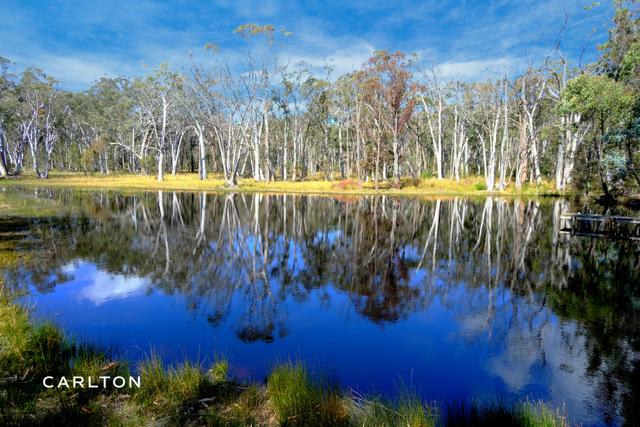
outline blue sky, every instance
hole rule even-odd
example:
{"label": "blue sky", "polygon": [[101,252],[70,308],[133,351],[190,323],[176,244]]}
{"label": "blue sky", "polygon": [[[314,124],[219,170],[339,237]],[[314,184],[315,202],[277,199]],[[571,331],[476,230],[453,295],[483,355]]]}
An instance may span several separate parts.
{"label": "blue sky", "polygon": [[579,0],[501,0],[491,1],[469,0],[428,0],[417,2],[386,0],[352,1],[330,0],[304,2],[231,0],[154,1],[148,0],[96,0],[90,1],[0,0],[0,55],[9,58],[20,68],[29,65],[39,66],[60,81],[62,86],[71,89],[84,89],[102,75],[142,75],[151,68],[166,60],[176,67],[187,66],[191,52],[198,61],[206,56],[202,48],[206,42],[214,42],[230,53],[238,46],[238,36],[233,34],[233,28],[245,23],[272,24],[293,33],[282,47],[282,57],[293,64],[303,60],[313,67],[319,67],[328,59],[334,65],[336,75],[356,69],[376,49],[401,50],[418,54],[424,66],[438,66],[445,77],[471,79],[491,78],[506,73],[516,73],[528,64],[541,62],[554,47],[567,13],[568,23],[562,36],[562,49],[576,64],[582,55],[582,62],[592,61],[597,54],[595,46],[603,41],[613,13],[611,1],[605,0],[591,11],[584,11],[592,2]]}

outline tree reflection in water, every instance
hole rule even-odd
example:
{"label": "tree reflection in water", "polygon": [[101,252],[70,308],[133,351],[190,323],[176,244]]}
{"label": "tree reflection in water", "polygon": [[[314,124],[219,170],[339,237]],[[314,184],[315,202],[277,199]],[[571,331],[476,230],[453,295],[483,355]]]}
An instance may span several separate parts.
{"label": "tree reflection in water", "polygon": [[184,296],[188,309],[200,314],[215,328],[233,314],[232,328],[239,340],[272,342],[286,337],[290,326],[284,301],[290,299],[304,305],[312,291],[318,294],[323,305],[330,306],[335,292],[346,295],[358,314],[381,327],[400,322],[416,313],[427,312],[435,301],[454,315],[459,325],[453,340],[487,341],[494,350],[487,367],[512,390],[522,390],[536,366],[552,366],[556,373],[547,386],[561,399],[570,395],[602,414],[601,422],[618,423],[622,414],[631,425],[638,421],[640,270],[640,246],[639,242],[576,238],[559,233],[560,214],[569,209],[568,202],[489,198],[480,201],[457,198],[426,201],[385,197],[365,197],[349,201],[317,197],[156,192],[131,195],[40,190],[37,197],[53,198],[69,208],[65,215],[29,221],[29,236],[23,238],[40,261],[14,273],[16,285],[31,283],[41,294],[69,280],[65,266],[78,259],[97,264],[102,271],[127,277],[145,278],[149,286],[167,294]]}

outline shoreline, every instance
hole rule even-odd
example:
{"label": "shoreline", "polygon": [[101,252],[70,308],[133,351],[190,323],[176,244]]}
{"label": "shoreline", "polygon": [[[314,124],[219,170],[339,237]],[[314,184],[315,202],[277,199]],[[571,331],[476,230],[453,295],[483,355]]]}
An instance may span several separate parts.
{"label": "shoreline", "polygon": [[341,180],[319,180],[258,182],[248,178],[240,179],[236,187],[226,187],[221,176],[212,174],[207,180],[200,180],[197,173],[183,173],[175,175],[166,175],[164,181],[158,182],[154,176],[127,174],[97,175],[85,175],[81,173],[52,173],[48,179],[41,179],[29,174],[0,179],[0,186],[34,188],[71,188],[87,190],[178,191],[221,193],[250,193],[343,196],[388,196],[411,197],[434,196],[491,197],[564,197],[572,195],[572,192],[555,190],[551,182],[544,182],[539,186],[526,186],[517,192],[511,183],[505,190],[488,192],[484,189],[484,179],[480,177],[471,177],[459,180],[427,178],[416,179],[403,177],[401,189],[394,189],[389,182],[380,182],[379,189],[375,190],[373,182],[359,182],[353,179]]}

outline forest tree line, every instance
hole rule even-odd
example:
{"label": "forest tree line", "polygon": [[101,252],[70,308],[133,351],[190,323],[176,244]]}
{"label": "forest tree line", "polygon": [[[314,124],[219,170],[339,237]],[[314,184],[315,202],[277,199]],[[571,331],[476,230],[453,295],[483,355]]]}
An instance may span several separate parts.
{"label": "forest tree line", "polygon": [[161,181],[166,173],[197,172],[202,180],[211,172],[222,174],[228,186],[235,186],[241,176],[258,180],[345,179],[401,184],[401,177],[426,177],[460,179],[470,176],[484,176],[487,191],[553,181],[557,190],[572,188],[600,193],[611,198],[640,188],[640,17],[638,0],[614,0],[615,14],[607,41],[601,46],[598,60],[583,67],[570,63],[558,45],[542,64],[531,64],[515,78],[505,68],[493,80],[473,82],[445,79],[437,68],[423,70],[414,56],[401,52],[377,51],[358,70],[338,77],[332,76],[330,66],[317,76],[300,64],[286,64],[277,53],[290,34],[268,25],[245,24],[235,29],[243,47],[230,58],[214,43],[205,47],[212,60],[177,71],[164,64],[143,77],[103,77],[85,91],[63,91],[56,80],[39,68],[28,67],[18,73],[9,61],[0,57],[0,176],[17,175],[30,168],[40,178],[47,178],[51,170],[110,173],[117,172],[156,174]]}

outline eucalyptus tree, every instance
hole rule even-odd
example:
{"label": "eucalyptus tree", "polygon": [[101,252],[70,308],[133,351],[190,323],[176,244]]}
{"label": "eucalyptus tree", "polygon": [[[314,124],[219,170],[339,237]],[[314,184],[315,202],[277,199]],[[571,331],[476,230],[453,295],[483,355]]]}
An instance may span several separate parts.
{"label": "eucalyptus tree", "polygon": [[[164,178],[164,157],[171,125],[170,121],[176,118],[174,114],[177,101],[177,93],[182,85],[182,81],[178,74],[169,70],[167,65],[163,64],[152,74],[143,79],[136,79],[133,83],[133,94],[139,119],[144,130],[143,142],[148,136],[152,139],[153,147],[148,146],[155,151],[157,164],[157,180],[161,182]],[[144,141],[141,148],[141,156],[144,156],[145,144]]]}
{"label": "eucalyptus tree", "polygon": [[360,125],[362,125],[362,133],[361,137],[364,143],[365,159],[365,167],[373,177],[376,190],[378,189],[380,177],[380,163],[385,161],[386,157],[383,152],[385,137],[383,121],[384,108],[384,104],[380,88],[380,83],[373,74],[364,71],[358,73],[359,87],[363,94],[363,107],[364,113]]}
{"label": "eucalyptus tree", "polygon": [[208,43],[209,59],[180,72],[165,65],[137,79],[103,77],[85,92],[59,91],[56,81],[37,68],[27,68],[16,77],[6,60],[0,60],[0,176],[21,172],[24,161],[32,162],[35,175],[45,178],[50,168],[104,172],[124,170],[134,173],[155,171],[160,181],[167,170],[176,175],[189,160],[194,171],[196,157],[200,179],[207,179],[207,169],[222,173],[227,186],[236,186],[239,177],[252,177],[256,180],[295,180],[316,177],[319,171],[326,179],[354,177],[379,183],[391,176],[393,185],[399,187],[401,176],[431,174],[458,180],[473,174],[484,175],[487,190],[503,189],[514,180],[517,189],[528,181],[539,186],[545,177],[555,179],[556,188],[585,187],[597,178],[605,193],[615,193],[615,186],[640,184],[640,47],[638,1],[616,1],[613,26],[598,62],[580,70],[572,69],[557,45],[555,62],[548,59],[541,65],[530,64],[521,76],[484,82],[444,81],[437,71],[416,74],[413,57],[397,52],[377,51],[354,72],[333,79],[330,66],[321,73],[311,73],[303,63],[287,68],[280,62],[278,44],[290,34],[269,25],[245,24],[234,31],[241,39],[233,53]]}
{"label": "eucalyptus tree", "polygon": [[247,98],[252,100],[250,108],[254,111],[249,116],[254,116],[252,142],[254,154],[253,161],[253,174],[255,180],[275,180],[275,171],[271,154],[269,119],[272,110],[273,86],[281,72],[282,67],[279,61],[276,46],[282,39],[292,34],[284,30],[277,31],[272,25],[243,24],[234,30],[244,41],[247,49],[243,52],[244,72],[240,71],[240,83],[247,89]]}
{"label": "eucalyptus tree", "polygon": [[349,95],[351,110],[351,122],[354,129],[354,149],[353,151],[356,175],[358,179],[363,179],[363,162],[365,161],[364,136],[365,133],[363,129],[366,124],[365,100],[368,95],[363,89],[366,85],[366,75],[361,71],[357,71],[347,75],[342,79],[338,79],[338,83],[343,82],[344,92]]}
{"label": "eucalyptus tree", "polygon": [[424,116],[426,119],[432,144],[433,157],[436,168],[436,177],[440,179],[444,178],[443,161],[444,163],[443,152],[445,135],[444,122],[445,108],[447,107],[445,89],[441,83],[437,70],[432,70],[427,76],[425,73],[426,83],[424,86],[424,90],[420,97],[423,109]]}
{"label": "eucalyptus tree", "polygon": [[[129,142],[133,144],[135,139],[135,131],[132,120],[133,101],[131,95],[131,81],[125,77],[119,77],[99,80],[94,86],[89,95],[95,98],[99,109],[97,114],[93,118],[100,126],[103,138],[117,153],[121,153],[129,159],[127,166],[131,172],[140,166],[136,165],[131,156],[123,147]],[[108,160],[104,159],[105,168]],[[122,166],[124,167],[124,158]]]}
{"label": "eucalyptus tree", "polygon": [[278,64],[274,49],[277,35],[287,36],[288,32],[282,31],[278,33],[272,25],[261,26],[253,24],[247,24],[237,27],[234,32],[240,36],[245,43],[245,49],[240,55],[240,62],[231,64],[224,54],[220,56],[216,77],[207,79],[211,88],[216,87],[216,108],[208,110],[217,118],[212,126],[211,133],[218,149],[220,161],[227,186],[236,186],[240,164],[249,148],[253,148],[253,157],[252,161],[253,175],[256,180],[274,178],[274,171],[269,152],[269,119],[271,96],[271,85],[277,74]]}
{"label": "eucalyptus tree", "polygon": [[38,68],[28,68],[22,72],[18,87],[18,94],[19,106],[17,110],[22,138],[22,142],[27,144],[30,151],[34,174],[41,178],[47,178],[52,154],[59,137],[59,125],[58,120],[62,115],[67,113],[66,108],[58,102],[59,92],[56,86],[58,82]]}
{"label": "eucalyptus tree", "polygon": [[466,87],[464,83],[458,81],[449,83],[450,96],[452,107],[450,107],[452,117],[451,120],[452,131],[451,151],[450,155],[451,159],[451,177],[459,181],[462,174],[468,174],[468,164],[470,160],[469,147],[469,143],[470,137],[469,133],[470,124],[467,117],[464,113],[464,103],[467,102]]}
{"label": "eucalyptus tree", "polygon": [[361,99],[354,73],[350,73],[338,78],[334,85],[333,116],[337,119],[338,130],[339,160],[342,177],[348,176],[352,176],[355,167],[356,175],[360,179],[360,164],[361,160],[360,143],[359,120],[361,116]]}
{"label": "eucalyptus tree", "polygon": [[174,176],[177,174],[183,152],[183,145],[192,128],[191,123],[192,116],[190,112],[190,106],[184,101],[188,94],[184,76],[175,72],[171,78],[171,103],[169,107],[170,115],[167,138],[171,159],[171,172]]}
{"label": "eucalyptus tree", "polygon": [[[218,150],[226,185],[234,188],[237,184],[238,172],[241,159],[248,149],[251,131],[256,119],[255,114],[255,106],[257,102],[255,94],[255,74],[248,74],[238,77],[232,73],[228,64],[223,64],[220,68],[219,99],[219,111],[216,115],[216,121],[213,125],[211,132]],[[247,85],[242,84],[247,79]]]}
{"label": "eucalyptus tree", "polygon": [[365,69],[371,76],[371,82],[370,89],[377,92],[376,98],[380,101],[376,107],[380,109],[377,116],[380,120],[385,133],[389,136],[393,158],[393,177],[395,186],[400,186],[400,159],[404,144],[406,140],[407,124],[413,113],[415,105],[415,94],[417,86],[413,79],[411,68],[414,62],[407,58],[405,54],[401,52],[390,53],[386,51],[377,51],[370,59]]}
{"label": "eucalyptus tree", "polygon": [[614,197],[611,191],[611,184],[618,179],[617,173],[624,164],[623,158],[614,150],[608,150],[607,137],[611,130],[620,126],[629,118],[634,101],[633,95],[625,91],[624,85],[606,76],[597,76],[583,75],[569,82],[565,91],[561,107],[562,111],[569,114],[576,113],[581,114],[581,120],[591,123],[593,128],[593,144],[588,148],[595,155],[595,166],[604,195],[608,198]]}
{"label": "eucalyptus tree", "polygon": [[524,136],[518,149],[518,157],[520,161],[520,167],[516,174],[516,185],[519,189],[526,176],[528,160],[530,160],[533,168],[533,178],[538,185],[542,182],[542,178],[540,164],[541,160],[539,135],[540,133],[539,118],[547,92],[548,80],[542,72],[529,67],[526,73],[517,80],[515,89],[518,93],[522,119],[521,123],[524,127]]}
{"label": "eucalyptus tree", "polygon": [[[314,174],[317,170],[318,164],[324,171],[325,178],[333,179],[332,150],[330,144],[331,100],[331,84],[329,80],[314,77],[310,77],[304,83],[302,89],[305,98],[307,102],[307,108],[306,115],[308,116],[303,145],[302,149],[303,153],[302,164],[302,179],[306,178],[308,173]],[[317,144],[309,144],[314,140]]]}
{"label": "eucalyptus tree", "polygon": [[468,111],[469,120],[473,122],[476,136],[479,143],[479,148],[483,173],[485,177],[487,191],[493,191],[495,186],[496,172],[498,164],[506,161],[503,155],[503,150],[498,151],[499,138],[504,142],[508,136],[507,131],[504,131],[501,138],[500,131],[501,127],[508,126],[507,119],[507,110],[506,106],[507,100],[505,85],[498,82],[487,82],[485,83],[477,83],[471,86],[473,99],[472,110]]}
{"label": "eucalyptus tree", "polygon": [[[582,120],[582,113],[562,107],[564,94],[570,79],[568,62],[561,52],[557,52],[559,59],[554,63],[549,63],[547,66],[550,76],[547,88],[547,98],[553,104],[552,113],[557,124],[559,133],[557,140],[557,145],[554,176],[556,189],[563,190],[572,182],[574,169],[580,148],[592,128],[592,122],[588,120]],[[526,166],[523,173],[526,180]]]}
{"label": "eucalyptus tree", "polygon": [[[198,166],[199,178],[203,180],[207,179],[206,145],[207,129],[213,129],[220,119],[221,105],[221,99],[218,89],[220,80],[217,67],[193,64],[190,68],[189,75],[185,79],[185,88],[184,107],[190,116],[191,124],[198,140]],[[215,55],[218,51],[218,47],[211,43],[206,45],[205,49]],[[219,152],[225,172],[228,163],[222,155],[223,151],[218,143]]]}
{"label": "eucalyptus tree", "polygon": [[624,152],[625,164],[622,169],[624,175],[631,175],[640,187],[640,174],[637,166],[640,162],[640,20],[640,0],[614,0],[615,13],[607,42],[601,48],[603,53],[597,64],[599,70],[605,73],[618,83],[624,85],[626,94],[633,98],[633,107],[625,122],[613,127],[609,136],[609,145],[616,145],[617,149]]}
{"label": "eucalyptus tree", "polygon": [[10,160],[9,145],[7,139],[8,127],[12,125],[11,121],[15,116],[15,106],[16,102],[15,91],[15,86],[10,75],[8,70],[9,62],[6,58],[0,57],[0,177],[8,176],[8,157]]}
{"label": "eucalyptus tree", "polygon": [[[81,160],[82,167],[86,170],[95,166],[102,172],[109,173],[110,168],[118,166],[122,168],[127,167],[131,173],[137,169],[135,158],[135,135],[132,129],[133,100],[130,95],[130,81],[124,77],[118,77],[114,78],[102,77],[91,86],[88,91],[75,98],[75,104],[71,106],[72,116],[70,127],[73,134],[69,136],[76,141]],[[113,162],[110,166],[110,156]]]}
{"label": "eucalyptus tree", "polygon": [[[299,160],[302,156],[302,150],[306,124],[309,118],[305,113],[306,103],[306,99],[304,96],[304,83],[310,78],[310,72],[305,68],[299,68],[291,69],[282,68],[280,88],[275,89],[273,101],[281,112],[283,121],[282,140],[282,170],[281,175],[283,180],[287,180],[289,176],[293,182],[298,178]],[[287,138],[290,133],[291,139]],[[291,150],[288,149],[291,144]]]}

